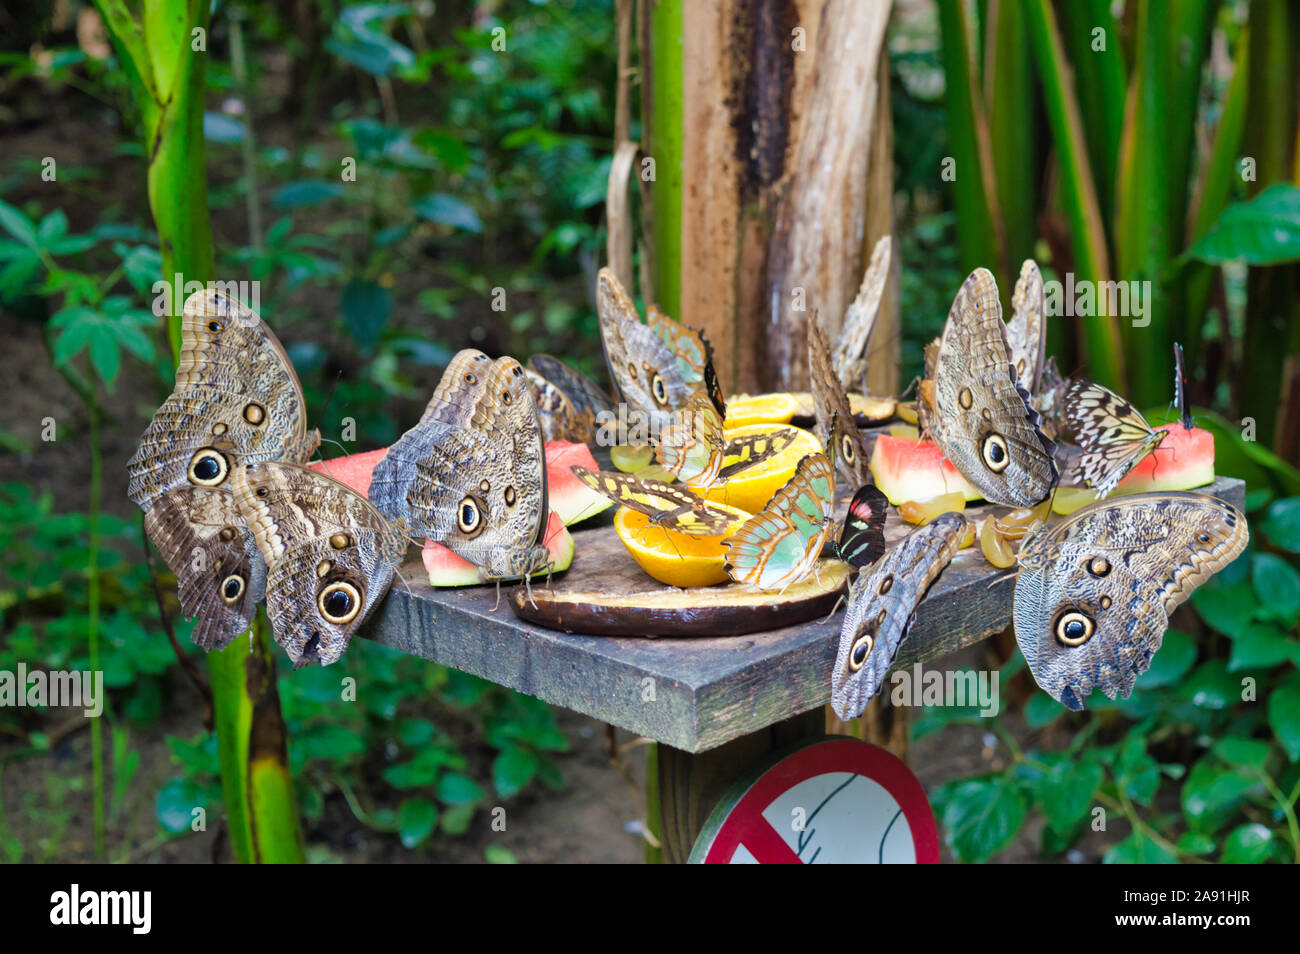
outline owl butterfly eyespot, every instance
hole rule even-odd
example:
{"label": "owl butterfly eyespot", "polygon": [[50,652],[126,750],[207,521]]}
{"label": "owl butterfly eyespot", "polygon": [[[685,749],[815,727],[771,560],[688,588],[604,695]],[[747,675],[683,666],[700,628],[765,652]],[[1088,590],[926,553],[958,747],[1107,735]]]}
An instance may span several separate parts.
{"label": "owl butterfly eyespot", "polygon": [[276,639],[296,665],[310,663],[329,664],[341,657],[357,627],[371,614],[387,591],[408,542],[404,527],[391,525],[378,510],[352,489],[320,473],[294,464],[263,462],[237,470],[232,491],[242,516],[251,529],[267,567],[267,613]]}
{"label": "owl butterfly eyespot", "polygon": [[845,721],[858,717],[880,689],[910,629],[918,606],[929,588],[957,552],[966,524],[964,516],[946,512],[930,523],[917,528],[876,562],[870,571],[864,569],[850,587],[849,603],[841,630],[832,684],[832,706],[838,717]]}
{"label": "owl butterfly eyespot", "polygon": [[1159,649],[1172,612],[1194,589],[1244,551],[1249,535],[1245,517],[1234,506],[1208,495],[1184,492],[1127,495],[1086,506],[1053,526],[1042,525],[1022,541],[1013,612],[1017,643],[1039,687],[1069,708],[1079,711],[1093,689],[1099,688],[1112,700],[1120,694],[1127,698]]}
{"label": "owl butterfly eyespot", "polygon": [[1017,375],[994,278],[986,269],[977,269],[968,277],[955,298],[937,349],[932,354],[932,393],[925,416],[929,432],[945,455],[988,501],[1015,507],[1031,507],[1046,498],[1057,481],[1053,442],[1042,432],[1039,414],[1030,404],[1030,394]]}
{"label": "owl butterfly eyespot", "polygon": [[145,532],[176,576],[183,615],[197,619],[192,640],[205,649],[221,649],[246,630],[265,589],[266,567],[255,542],[241,520],[230,488],[232,473],[251,462],[277,460],[300,462],[309,459],[319,442],[319,432],[307,428],[301,387],[281,344],[254,311],[218,290],[198,291],[186,300],[181,322],[181,348],[174,389],[151,420],[128,464],[128,495],[145,513]]}
{"label": "owl butterfly eyespot", "polygon": [[598,273],[596,295],[603,348],[610,376],[624,402],[638,411],[651,416],[656,430],[671,423],[668,414],[684,407],[692,391],[704,383],[704,375],[693,375],[689,383],[676,356],[654,328],[642,322],[630,296],[610,268],[604,268]]}
{"label": "owl butterfly eyespot", "polygon": [[414,531],[443,544],[480,569],[480,577],[487,580],[523,577],[545,571],[550,562],[543,535],[549,510],[541,425],[533,400],[532,383],[518,362],[506,356],[494,361],[480,351],[467,349],[454,356],[417,425],[400,437],[374,469],[369,500],[390,520],[405,520]]}

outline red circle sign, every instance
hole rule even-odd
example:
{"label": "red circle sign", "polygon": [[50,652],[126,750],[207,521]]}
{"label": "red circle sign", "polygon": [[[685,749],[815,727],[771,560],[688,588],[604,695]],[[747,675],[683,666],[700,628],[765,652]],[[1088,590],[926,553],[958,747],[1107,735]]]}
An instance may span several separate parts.
{"label": "red circle sign", "polygon": [[903,762],[885,750],[853,738],[827,738],[813,742],[779,759],[749,785],[738,787],[717,805],[692,849],[691,863],[936,863],[940,860],[937,824],[922,785]]}

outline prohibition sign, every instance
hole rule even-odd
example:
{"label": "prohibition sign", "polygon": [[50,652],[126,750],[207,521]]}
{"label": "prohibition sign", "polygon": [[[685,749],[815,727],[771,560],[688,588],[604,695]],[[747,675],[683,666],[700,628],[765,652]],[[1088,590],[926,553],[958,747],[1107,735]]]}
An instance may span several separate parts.
{"label": "prohibition sign", "polygon": [[883,749],[853,738],[827,737],[806,744],[778,758],[751,781],[737,786],[716,805],[694,846],[689,861],[695,863],[939,863],[938,829],[922,784],[900,760]]}

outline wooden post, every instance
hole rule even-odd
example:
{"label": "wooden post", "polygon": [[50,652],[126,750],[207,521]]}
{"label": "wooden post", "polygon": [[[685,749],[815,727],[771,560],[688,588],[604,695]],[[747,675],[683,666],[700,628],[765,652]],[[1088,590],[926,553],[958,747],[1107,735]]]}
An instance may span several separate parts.
{"label": "wooden post", "polygon": [[664,745],[657,745],[657,771],[656,776],[662,862],[685,863],[700,832],[719,799],[771,754],[801,740],[824,735],[824,715],[819,707],[702,753],[693,754]]}

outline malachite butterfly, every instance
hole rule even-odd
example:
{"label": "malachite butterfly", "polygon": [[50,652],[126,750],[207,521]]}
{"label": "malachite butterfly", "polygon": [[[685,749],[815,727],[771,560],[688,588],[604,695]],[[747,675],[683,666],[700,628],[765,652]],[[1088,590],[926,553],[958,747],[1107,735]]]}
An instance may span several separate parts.
{"label": "malachite butterfly", "polygon": [[828,457],[819,453],[802,457],[793,477],[775,493],[762,512],[752,518],[723,543],[730,549],[725,568],[733,581],[752,584],[763,589],[784,589],[803,580],[813,572],[824,544],[833,529],[834,471]]}
{"label": "malachite butterfly", "polygon": [[579,466],[572,466],[571,471],[587,485],[619,504],[646,515],[653,524],[693,536],[721,536],[735,519],[734,515],[713,507],[684,487],[663,481],[651,479],[644,480],[622,473],[607,471],[593,472]]}

